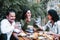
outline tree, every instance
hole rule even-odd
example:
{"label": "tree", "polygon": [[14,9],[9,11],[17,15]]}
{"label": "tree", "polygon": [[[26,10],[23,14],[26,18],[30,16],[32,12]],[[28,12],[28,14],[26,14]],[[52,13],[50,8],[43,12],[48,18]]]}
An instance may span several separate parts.
{"label": "tree", "polygon": [[21,19],[18,17],[22,14],[19,13],[22,13],[21,10],[22,12],[21,7],[21,6],[26,5],[28,3],[27,0],[23,1],[25,0],[0,0],[0,20],[2,20],[5,16],[7,10],[10,9],[14,9],[16,11],[17,19],[17,20]]}
{"label": "tree", "polygon": [[[26,0],[0,0],[0,19],[1,21],[4,17],[6,13],[6,10],[9,9],[14,9],[16,12],[16,18],[17,16],[16,20],[19,21],[20,21],[20,20],[22,13],[23,13],[21,8],[26,6],[27,7],[31,9],[32,13],[32,17],[35,18],[39,16],[43,17],[42,18],[46,16],[46,5],[48,1],[49,0],[41,0],[40,3],[31,3],[30,1],[30,3]],[[42,12],[42,10],[43,10],[43,11]]]}

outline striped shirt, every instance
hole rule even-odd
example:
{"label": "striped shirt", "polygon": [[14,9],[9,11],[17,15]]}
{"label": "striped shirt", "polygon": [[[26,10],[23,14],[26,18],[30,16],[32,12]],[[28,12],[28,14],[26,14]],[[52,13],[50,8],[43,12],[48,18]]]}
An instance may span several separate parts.
{"label": "striped shirt", "polygon": [[55,22],[53,26],[52,25],[51,21],[47,21],[49,22],[44,26],[43,25],[43,30],[49,29],[48,30],[48,31],[52,31],[53,33],[60,34],[60,21]]}

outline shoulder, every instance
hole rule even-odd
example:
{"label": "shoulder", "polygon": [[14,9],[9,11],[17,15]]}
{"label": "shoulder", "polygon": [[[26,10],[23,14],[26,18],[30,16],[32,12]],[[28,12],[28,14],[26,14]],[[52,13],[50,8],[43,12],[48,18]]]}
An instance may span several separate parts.
{"label": "shoulder", "polygon": [[50,19],[47,23],[48,24],[52,23],[51,22]]}
{"label": "shoulder", "polygon": [[56,22],[58,23],[56,24],[60,25],[60,20]]}
{"label": "shoulder", "polygon": [[4,19],[0,22],[3,23],[7,23],[9,21],[6,19]]}

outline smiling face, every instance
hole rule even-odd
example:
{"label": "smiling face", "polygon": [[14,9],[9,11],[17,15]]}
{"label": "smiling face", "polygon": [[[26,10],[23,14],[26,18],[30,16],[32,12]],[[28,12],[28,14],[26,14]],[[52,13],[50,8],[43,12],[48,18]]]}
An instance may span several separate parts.
{"label": "smiling face", "polygon": [[27,11],[25,16],[27,17],[25,18],[31,18],[31,11],[29,10]]}
{"label": "smiling face", "polygon": [[27,23],[29,23],[31,20],[31,12],[32,11],[28,10],[25,15],[26,19],[25,17]]}
{"label": "smiling face", "polygon": [[11,22],[12,23],[15,19],[15,12],[9,12],[9,15],[6,16],[10,23]]}

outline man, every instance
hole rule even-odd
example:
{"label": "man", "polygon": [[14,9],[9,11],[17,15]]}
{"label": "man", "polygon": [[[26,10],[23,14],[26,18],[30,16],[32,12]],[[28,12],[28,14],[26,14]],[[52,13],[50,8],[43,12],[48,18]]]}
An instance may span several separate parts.
{"label": "man", "polygon": [[14,23],[15,19],[15,11],[11,9],[7,11],[6,15],[6,19],[3,19],[1,22],[1,38],[2,36],[1,40],[10,40],[10,38],[14,29],[15,21]]}

